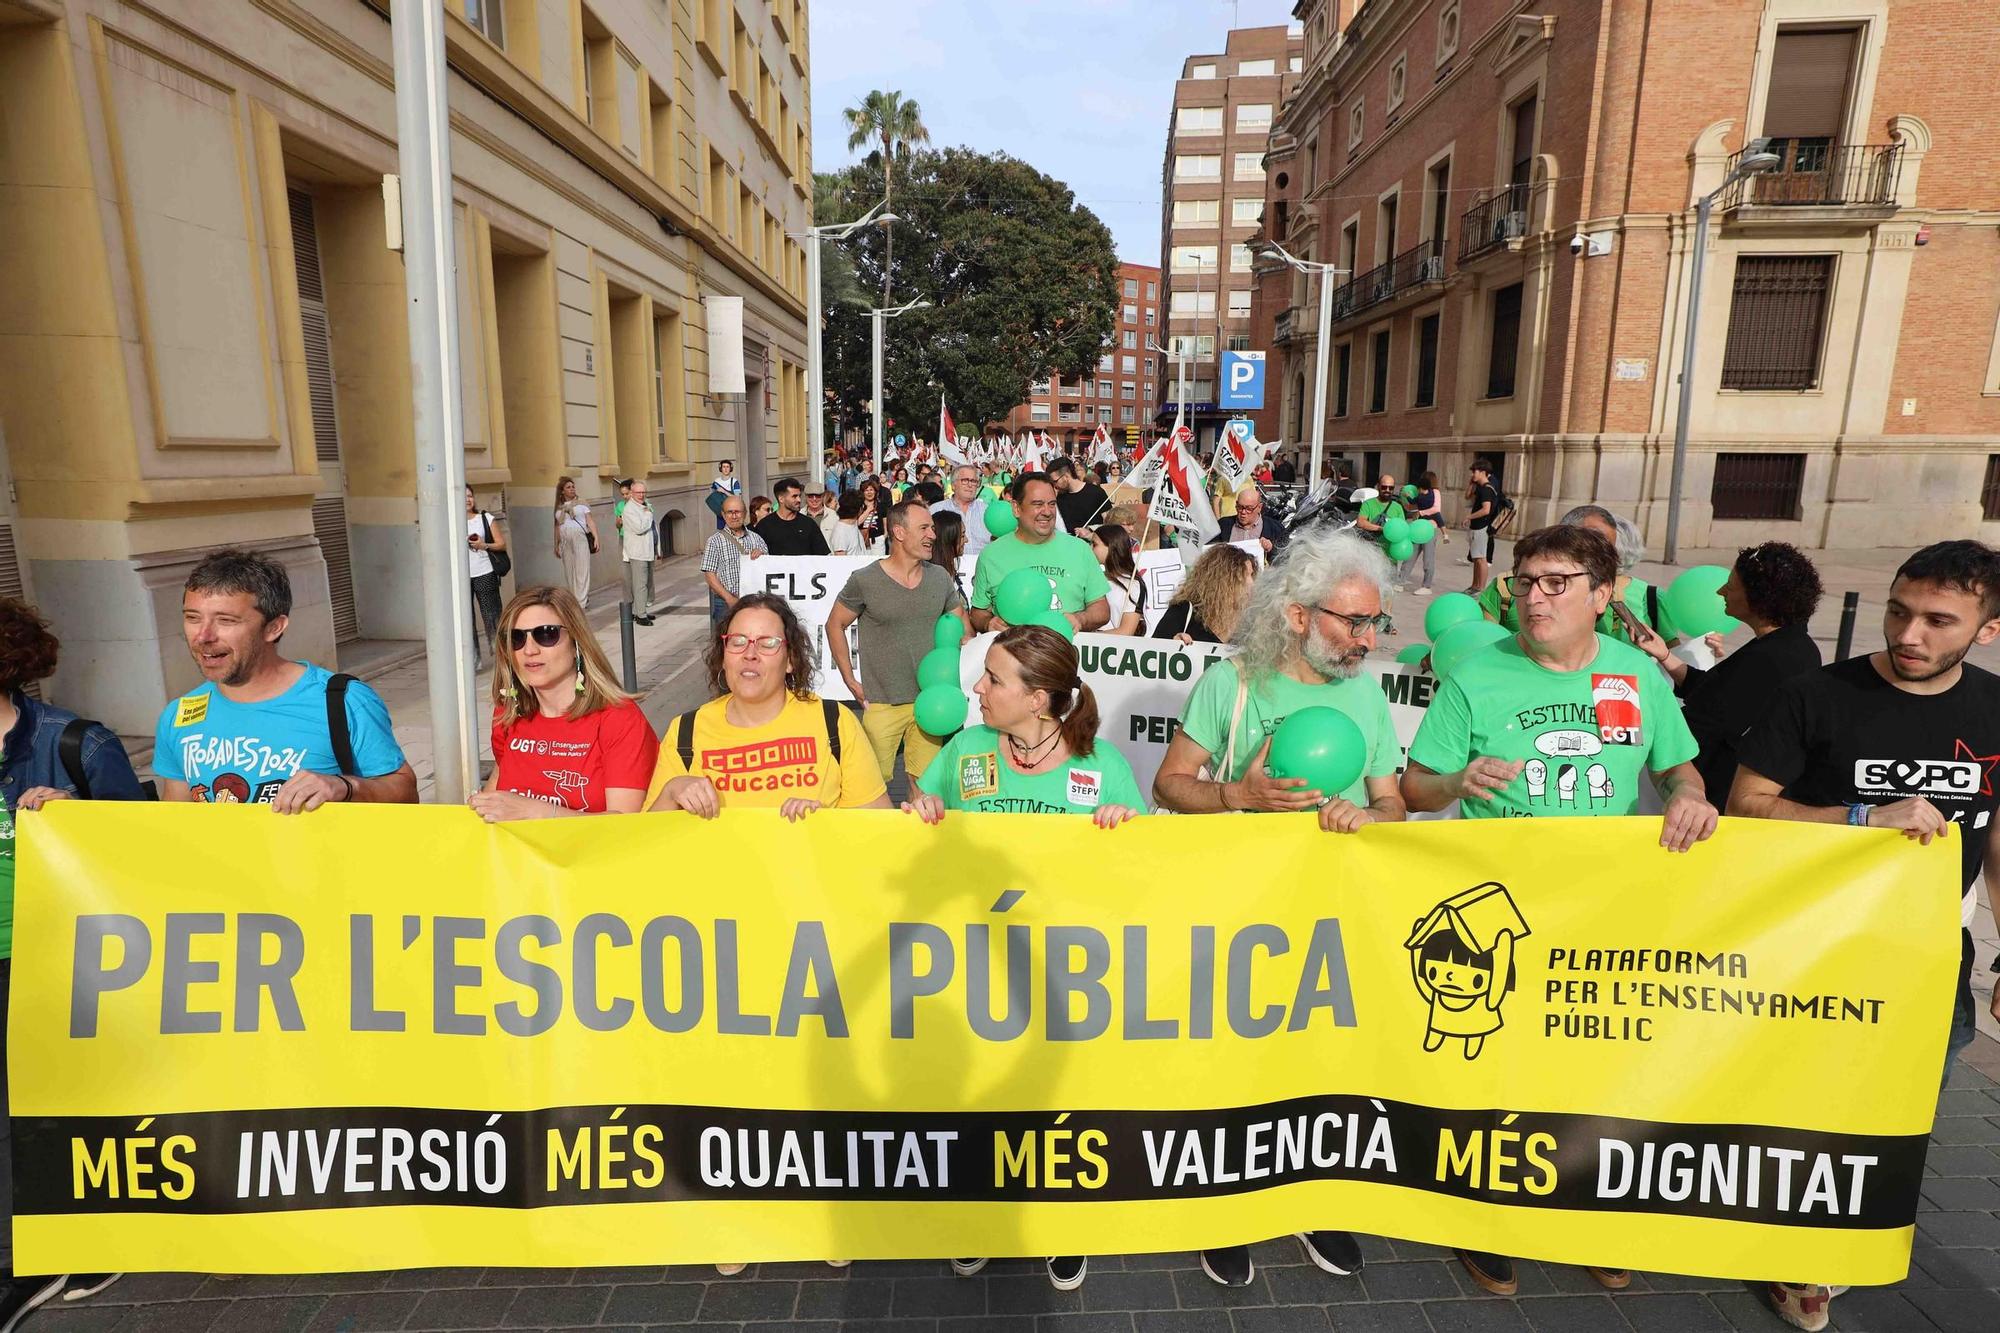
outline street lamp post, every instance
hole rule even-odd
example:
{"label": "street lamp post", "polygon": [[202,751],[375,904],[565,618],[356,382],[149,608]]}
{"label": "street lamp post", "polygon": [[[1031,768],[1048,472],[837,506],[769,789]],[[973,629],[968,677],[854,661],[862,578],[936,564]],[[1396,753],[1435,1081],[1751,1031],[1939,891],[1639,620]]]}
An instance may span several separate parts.
{"label": "street lamp post", "polygon": [[1707,236],[1714,201],[1739,181],[1776,168],[1782,159],[1768,148],[1768,140],[1756,139],[1720,185],[1698,200],[1689,275],[1689,303],[1680,378],[1663,559],[1669,564],[1677,563],[1681,508],[1692,397]]}
{"label": "street lamp post", "polygon": [[1321,482],[1330,362],[1330,326],[1332,319],[1333,276],[1351,276],[1352,271],[1329,264],[1298,259],[1275,242],[1267,242],[1262,250],[1301,272],[1320,275],[1320,284],[1316,350],[1315,393],[1311,438],[1311,467],[1306,493],[1309,497]]}
{"label": "street lamp post", "polygon": [[875,308],[871,310],[873,390],[871,406],[873,458],[872,472],[879,476],[883,466],[883,376],[885,320],[931,305],[927,300],[916,300],[894,308]]}
{"label": "street lamp post", "polygon": [[851,223],[810,227],[789,234],[805,239],[807,320],[809,443],[810,478],[817,483],[824,479],[824,396],[823,381],[821,261],[820,244],[823,239],[841,240],[872,221],[877,225],[887,226],[899,220],[893,213],[878,213],[884,204],[878,203],[860,218]]}

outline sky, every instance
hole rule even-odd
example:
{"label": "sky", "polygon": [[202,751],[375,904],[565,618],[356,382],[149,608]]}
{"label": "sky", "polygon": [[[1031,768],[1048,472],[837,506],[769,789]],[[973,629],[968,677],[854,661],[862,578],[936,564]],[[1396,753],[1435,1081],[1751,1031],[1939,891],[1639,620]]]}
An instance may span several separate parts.
{"label": "sky", "polygon": [[1161,178],[1174,84],[1188,55],[1221,51],[1227,29],[1289,23],[1293,0],[813,0],[809,5],[814,167],[835,170],[862,155],[848,150],[843,111],[873,89],[895,90],[918,103],[934,147],[956,146],[1009,153],[1063,183],[1111,229],[1121,261],[1159,264]]}

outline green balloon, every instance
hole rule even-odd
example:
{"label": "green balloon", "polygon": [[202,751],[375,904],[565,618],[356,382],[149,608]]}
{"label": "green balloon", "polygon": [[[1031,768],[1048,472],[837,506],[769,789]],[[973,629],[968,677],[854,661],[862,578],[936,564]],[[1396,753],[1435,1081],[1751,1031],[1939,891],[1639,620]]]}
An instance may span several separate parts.
{"label": "green balloon", "polygon": [[1426,611],[1425,620],[1426,633],[1435,645],[1446,629],[1456,624],[1484,619],[1484,613],[1478,602],[1470,595],[1455,592],[1438,596]]}
{"label": "green balloon", "polygon": [[1416,546],[1426,545],[1435,539],[1437,530],[1434,521],[1422,517],[1409,521],[1409,540]]}
{"label": "green balloon", "polygon": [[1000,583],[995,594],[993,604],[1000,617],[1010,625],[1033,623],[1037,615],[1049,610],[1053,595],[1053,585],[1047,576],[1034,569],[1023,568],[1009,573]]}
{"label": "green balloon", "polygon": [[1439,680],[1446,679],[1461,662],[1482,648],[1512,636],[1503,627],[1483,619],[1476,621],[1463,621],[1448,627],[1435,640],[1431,649],[1433,673]]}
{"label": "green balloon", "polygon": [[1729,571],[1722,566],[1705,565],[1691,568],[1680,574],[1664,592],[1661,601],[1673,627],[1687,637],[1697,637],[1712,632],[1725,632],[1735,624],[1727,614],[1719,590],[1729,577]]}
{"label": "green balloon", "polygon": [[933,685],[920,691],[914,703],[914,719],[923,731],[934,736],[949,736],[962,729],[966,722],[968,707],[967,696],[955,685]]}
{"label": "green balloon", "polygon": [[1406,517],[1399,513],[1392,513],[1382,521],[1382,535],[1384,542],[1391,545],[1409,540],[1410,524]]}
{"label": "green balloon", "polygon": [[983,512],[985,525],[990,536],[997,538],[1004,536],[1014,531],[1018,523],[1018,519],[1010,504],[1001,499],[992,499],[985,504]]}
{"label": "green balloon", "polygon": [[947,614],[940,617],[934,628],[934,647],[938,649],[949,649],[956,653],[964,639],[964,623],[955,616]]}
{"label": "green balloon", "polygon": [[921,659],[917,669],[916,678],[920,690],[936,686],[946,686],[957,687],[959,678],[959,653],[957,649],[939,647]]}
{"label": "green balloon", "polygon": [[1314,706],[1291,712],[1272,735],[1266,765],[1275,778],[1305,778],[1308,788],[1330,798],[1338,795],[1361,777],[1368,747],[1359,727],[1343,713],[1330,707]]}
{"label": "green balloon", "polygon": [[1430,645],[1422,643],[1415,643],[1406,646],[1398,652],[1395,660],[1399,663],[1406,664],[1419,664],[1429,657],[1431,652]]}
{"label": "green balloon", "polygon": [[1408,540],[1391,541],[1386,548],[1389,559],[1397,563],[1401,563],[1412,558],[1416,549],[1415,544]]}
{"label": "green balloon", "polygon": [[1412,500],[1416,499],[1419,493],[1418,487],[1413,483],[1407,483],[1401,489],[1401,493],[1404,498]]}

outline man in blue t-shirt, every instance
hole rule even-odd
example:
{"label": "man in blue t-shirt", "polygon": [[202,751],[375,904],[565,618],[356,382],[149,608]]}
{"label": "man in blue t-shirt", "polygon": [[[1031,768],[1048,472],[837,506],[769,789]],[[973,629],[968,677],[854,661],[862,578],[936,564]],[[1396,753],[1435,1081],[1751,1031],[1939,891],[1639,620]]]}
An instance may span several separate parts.
{"label": "man in blue t-shirt", "polygon": [[378,694],[360,682],[348,682],[343,705],[354,765],[343,773],[329,723],[327,693],[331,673],[314,664],[287,660],[277,649],[290,615],[291,591],[285,568],[261,553],[225,549],[203,559],[188,576],[183,599],[184,634],[205,683],[167,704],[158,723],[153,764],[162,800],[269,803],[277,813],[299,813],[330,802],[416,803],[417,781],[395,738],[386,706]]}

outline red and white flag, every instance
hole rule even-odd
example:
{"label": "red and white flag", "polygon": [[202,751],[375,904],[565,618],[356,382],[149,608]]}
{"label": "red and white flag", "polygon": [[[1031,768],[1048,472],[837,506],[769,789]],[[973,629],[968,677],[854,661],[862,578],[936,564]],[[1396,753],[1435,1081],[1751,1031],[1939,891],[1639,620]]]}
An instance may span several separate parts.
{"label": "red and white flag", "polygon": [[1192,437],[1186,429],[1178,426],[1160,450],[1157,481],[1148,515],[1156,522],[1194,534],[1200,542],[1206,543],[1219,534],[1220,526],[1206,491],[1204,471],[1188,447]]}
{"label": "red and white flag", "polygon": [[1215,471],[1234,492],[1252,483],[1255,471],[1267,448],[1254,438],[1254,426],[1247,418],[1229,421],[1216,450],[1214,461]]}
{"label": "red and white flag", "polygon": [[937,451],[940,457],[956,466],[969,461],[958,445],[958,432],[941,392],[940,401],[940,414],[937,438]]}
{"label": "red and white flag", "polygon": [[1088,461],[1093,464],[1101,463],[1114,466],[1117,461],[1117,455],[1108,426],[1100,423],[1094,433],[1091,443]]}

